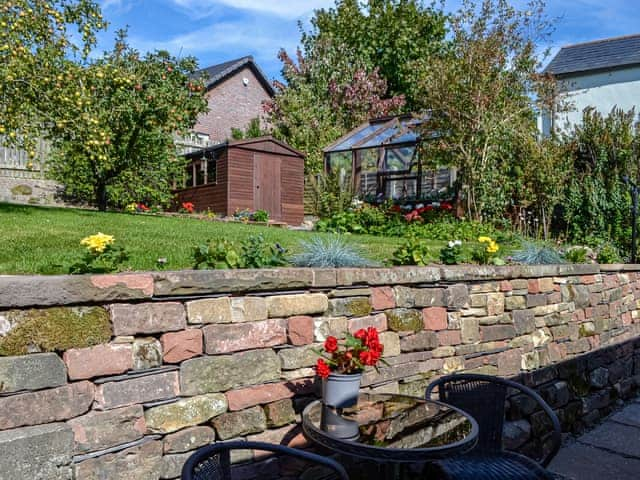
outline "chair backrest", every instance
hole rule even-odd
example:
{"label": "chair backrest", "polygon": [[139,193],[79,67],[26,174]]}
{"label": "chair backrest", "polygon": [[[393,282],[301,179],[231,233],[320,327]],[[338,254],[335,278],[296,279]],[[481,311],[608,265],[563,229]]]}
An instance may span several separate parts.
{"label": "chair backrest", "polygon": [[335,472],[338,479],[343,480],[350,480],[344,468],[335,460],[312,453],[284,446],[261,442],[239,441],[231,441],[229,442],[220,442],[200,448],[188,459],[183,468],[181,478],[183,480],[232,480],[230,454],[231,450],[258,450],[287,455],[329,468]]}
{"label": "chair backrest", "polygon": [[431,397],[431,393],[437,385],[439,398],[443,402],[459,408],[470,415],[477,421],[479,429],[478,441],[472,452],[498,452],[502,450],[502,440],[505,412],[505,405],[507,393],[507,386],[501,383],[492,382],[491,377],[483,378],[479,376],[454,375],[443,377],[427,387],[427,398]]}

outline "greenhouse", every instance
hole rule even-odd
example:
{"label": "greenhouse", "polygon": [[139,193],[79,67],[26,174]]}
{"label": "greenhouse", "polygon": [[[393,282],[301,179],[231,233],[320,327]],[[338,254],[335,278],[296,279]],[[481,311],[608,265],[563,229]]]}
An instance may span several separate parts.
{"label": "greenhouse", "polygon": [[[378,203],[387,200],[402,201],[427,200],[436,200],[447,195],[455,179],[455,172],[449,168],[425,169],[420,157],[421,127],[428,121],[428,117],[418,117],[410,115],[373,119],[361,125],[324,149],[325,171],[337,175],[343,185],[352,187],[359,197],[369,202]],[[431,133],[428,138],[435,138],[437,134]]]}

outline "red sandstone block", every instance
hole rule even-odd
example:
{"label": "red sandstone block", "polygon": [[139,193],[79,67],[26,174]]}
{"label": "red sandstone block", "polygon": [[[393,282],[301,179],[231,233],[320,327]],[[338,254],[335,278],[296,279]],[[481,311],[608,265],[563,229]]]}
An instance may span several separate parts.
{"label": "red sandstone block", "polygon": [[588,285],[596,283],[596,279],[595,275],[585,275],[580,277],[580,282],[585,285]]}
{"label": "red sandstone block", "polygon": [[438,340],[440,346],[451,346],[458,345],[462,343],[460,330],[444,330],[436,332]]}
{"label": "red sandstone block", "polygon": [[528,293],[533,294],[535,294],[540,293],[540,289],[539,280],[537,279],[529,279],[528,282]]}
{"label": "red sandstone block", "polygon": [[216,354],[227,353],[244,350],[269,347],[279,345],[286,344],[287,340],[286,331],[286,320],[282,319],[271,319],[263,321],[231,324],[213,324],[205,326],[202,330],[205,338],[205,349],[207,354]]}
{"label": "red sandstone block", "polygon": [[240,410],[257,405],[270,403],[279,400],[292,397],[296,394],[301,394],[313,392],[313,379],[301,379],[286,382],[267,384],[225,392],[228,402],[229,411],[235,411]]}
{"label": "red sandstone block", "polygon": [[619,280],[617,275],[615,274],[610,274],[612,275],[608,275],[604,276],[604,284],[605,288],[614,288],[618,286],[619,284]]}
{"label": "red sandstone block", "polygon": [[161,336],[160,340],[162,347],[164,363],[179,363],[184,360],[203,354],[203,337],[201,329],[189,329],[177,332],[166,333]]}
{"label": "red sandstone block", "polygon": [[424,327],[427,330],[445,330],[447,327],[447,310],[443,307],[427,307],[422,310]]}
{"label": "red sandstone block", "polygon": [[573,313],[572,318],[573,321],[581,322],[585,320],[585,314],[584,310],[580,309],[581,310],[577,310]]}
{"label": "red sandstone block", "polygon": [[348,319],[348,328],[349,332],[354,333],[358,330],[363,328],[374,327],[380,332],[387,330],[387,320],[386,315],[381,313],[382,314],[373,315],[365,317],[353,318]]}
{"label": "red sandstone block", "polygon": [[293,316],[288,319],[288,336],[289,342],[293,345],[304,345],[313,343],[314,337],[314,321],[312,317],[306,316]]}
{"label": "red sandstone block", "polygon": [[596,349],[600,347],[600,335],[596,335],[594,336],[588,337],[588,340],[591,347],[591,349]]}
{"label": "red sandstone block", "polygon": [[588,307],[584,309],[585,315],[585,319],[592,319],[594,314],[594,308],[592,307]]}
{"label": "red sandstone block", "polygon": [[391,309],[396,307],[395,298],[392,287],[376,287],[372,288],[371,304],[374,310],[380,310]]}
{"label": "red sandstone block", "polygon": [[500,283],[500,290],[503,292],[513,291],[513,287],[510,281],[506,280],[502,280]]}
{"label": "red sandstone block", "polygon": [[[266,442],[267,443],[285,445],[294,448],[303,448],[309,446],[309,442],[304,436],[299,425],[288,425],[277,429],[269,430],[256,434],[247,436],[248,441]],[[254,451],[254,459],[259,459],[269,455],[268,453],[264,452]]]}
{"label": "red sandstone block", "polygon": [[67,367],[70,380],[87,379],[100,376],[121,374],[132,368],[133,364],[132,346],[128,344],[104,344],[92,347],[77,349],[71,349],[64,352],[63,359]]}

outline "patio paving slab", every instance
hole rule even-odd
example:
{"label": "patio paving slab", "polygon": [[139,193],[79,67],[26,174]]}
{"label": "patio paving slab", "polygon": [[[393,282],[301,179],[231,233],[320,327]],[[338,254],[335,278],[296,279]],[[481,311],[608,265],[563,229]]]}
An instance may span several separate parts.
{"label": "patio paving slab", "polygon": [[575,480],[600,480],[604,479],[617,480],[637,479],[640,474],[640,460],[623,457],[595,447],[578,443],[576,443],[563,447],[548,468],[554,472],[564,476],[565,478]]}
{"label": "patio paving slab", "polygon": [[548,467],[550,471],[572,480],[592,480],[606,478],[613,480],[636,480],[640,478],[640,398],[626,405],[623,409],[611,416],[596,428],[562,447],[560,451]]}

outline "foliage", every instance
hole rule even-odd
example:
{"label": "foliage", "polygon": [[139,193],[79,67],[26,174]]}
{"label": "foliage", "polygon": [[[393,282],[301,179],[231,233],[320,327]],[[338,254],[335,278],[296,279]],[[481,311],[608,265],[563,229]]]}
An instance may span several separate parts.
{"label": "foliage", "polygon": [[425,241],[414,235],[411,235],[405,239],[403,243],[393,252],[393,255],[390,261],[392,265],[410,265],[425,266],[435,261],[436,255],[433,248]]}
{"label": "foliage", "polygon": [[350,182],[341,182],[336,172],[330,172],[321,174],[313,175],[308,176],[307,184],[310,188],[311,192],[312,203],[311,207],[314,214],[322,218],[326,218],[345,211],[352,203],[355,193]]}
{"label": "foliage", "polygon": [[582,263],[586,263],[588,258],[589,251],[587,247],[579,246],[575,246],[566,250],[564,256],[565,260],[571,263],[581,264]]}
{"label": "foliage", "polygon": [[277,243],[273,245],[268,245],[261,234],[249,236],[241,245],[241,259],[240,268],[262,268],[283,266],[288,263],[286,256],[287,251],[283,247]]}
{"label": "foliage", "polygon": [[350,267],[365,267],[374,266],[374,263],[364,257],[358,248],[349,244],[340,236],[334,235],[326,238],[318,237],[314,237],[310,240],[301,242],[302,252],[292,257],[292,263],[299,267],[335,268]]}
{"label": "foliage", "polygon": [[376,327],[369,327],[365,329],[360,329],[354,333],[345,332],[345,339],[341,344],[335,336],[328,336],[323,346],[323,351],[317,352],[321,355],[316,364],[316,373],[323,378],[327,378],[332,371],[342,374],[354,374],[363,371],[366,366],[376,367],[379,361],[386,363],[381,357],[385,347],[379,340],[379,335]]}
{"label": "foliage", "polygon": [[617,248],[613,244],[609,243],[604,243],[606,244],[601,245],[597,253],[597,263],[602,264],[607,264],[618,263],[622,262],[622,258]]}
{"label": "foliage", "polygon": [[16,146],[25,147],[31,157],[35,157],[34,142],[43,132],[45,125],[57,119],[57,111],[64,102],[64,85],[75,75],[75,67],[68,59],[85,60],[96,42],[96,33],[106,27],[97,2],[88,0],[53,0],[45,1],[23,0],[14,0],[0,2],[0,99],[0,135],[7,134],[7,141]]}
{"label": "foliage", "polygon": [[558,215],[556,226],[557,233],[564,232],[570,241],[579,241],[594,233],[627,251],[630,247],[631,229],[631,200],[628,187],[622,181],[622,176],[627,176],[636,183],[640,180],[638,153],[640,145],[640,127],[635,121],[636,115],[634,111],[625,112],[615,108],[609,115],[604,116],[592,109],[586,109],[583,113],[582,123],[576,126],[567,139],[567,144],[572,156],[572,175],[568,178],[564,201]]}
{"label": "foliage", "polygon": [[[302,49],[296,52],[295,59],[282,49],[278,58],[283,62],[282,75],[285,83],[275,82],[276,96],[264,105],[273,135],[307,154],[305,161],[305,173],[320,173],[323,168],[322,149],[356,126],[369,118],[398,113],[405,103],[404,95],[388,95],[388,83],[376,65],[367,65],[367,59],[351,47],[348,38],[325,31],[332,23],[331,14],[319,9],[316,14],[323,20],[310,32],[302,32]],[[351,20],[338,14],[337,22]],[[341,3],[355,3],[350,0]]]}
{"label": "foliage", "polygon": [[269,221],[269,213],[265,210],[256,210],[251,216],[252,221],[261,222],[265,223]]}
{"label": "foliage", "polygon": [[[311,30],[302,34],[302,43],[306,52],[312,51],[316,45],[326,42],[342,46],[343,55],[361,62],[365,70],[370,72],[377,69],[381,77],[388,81],[385,96],[406,95],[411,91],[410,87],[413,80],[412,62],[421,59],[428,59],[441,48],[445,34],[445,15],[439,10],[418,0],[365,0],[337,0],[333,8],[317,10],[311,21]],[[407,97],[407,108],[410,112],[414,107],[413,98]]]}
{"label": "foliage", "polygon": [[197,115],[206,110],[202,81],[190,78],[197,68],[195,58],[187,57],[178,59],[163,51],[141,55],[126,43],[126,35],[122,31],[118,33],[113,50],[85,65],[74,64],[72,71],[59,86],[60,100],[55,111],[55,121],[48,129],[55,151],[50,164],[50,175],[65,185],[67,196],[94,203],[103,211],[110,205],[121,206],[141,198],[152,204],[168,204],[172,198],[170,192],[172,181],[182,178],[184,165],[178,160],[172,137],[176,132],[185,133],[194,123]]}
{"label": "foliage", "polygon": [[216,269],[261,268],[281,266],[286,265],[286,250],[278,244],[272,245],[267,245],[262,235],[258,234],[247,237],[238,248],[235,243],[227,240],[217,240],[196,246],[193,251],[194,268],[198,270],[201,266]]}
{"label": "foliage", "polygon": [[254,117],[256,118],[251,119],[245,130],[239,128],[231,127],[231,138],[235,140],[249,139],[256,138],[269,135],[269,131],[262,128],[261,122],[259,117]]}
{"label": "foliage", "polygon": [[74,274],[99,273],[109,273],[118,271],[120,264],[128,259],[128,255],[123,247],[115,245],[115,239],[112,235],[108,235],[98,232],[97,234],[81,239],[80,244],[86,247],[83,257],[69,267],[69,273]]}
{"label": "foliage", "polygon": [[240,268],[241,262],[241,256],[234,243],[227,240],[212,240],[205,244],[201,244],[195,247],[193,251],[194,269],[198,269],[203,266],[207,268],[218,269],[233,269]]}
{"label": "foliage", "polygon": [[416,77],[414,98],[419,99],[421,109],[432,112],[427,134],[437,130],[440,137],[422,144],[424,158],[429,158],[428,167],[447,165],[457,167],[459,196],[464,202],[468,218],[477,220],[501,218],[513,201],[512,171],[526,156],[521,154],[531,148],[531,141],[537,137],[536,112],[531,101],[532,96],[541,103],[550,101],[543,93],[549,90],[550,79],[537,73],[541,58],[538,57],[536,45],[548,38],[551,25],[545,16],[543,0],[532,0],[522,12],[511,6],[507,0],[464,0],[460,10],[450,18],[451,41],[448,48],[438,55],[415,62]]}
{"label": "foliage", "polygon": [[514,262],[527,265],[548,264],[556,264],[565,263],[563,259],[555,249],[543,244],[538,244],[531,242],[524,242],[521,249],[513,253],[511,257]]}
{"label": "foliage", "polygon": [[448,265],[455,265],[464,262],[464,257],[462,249],[462,242],[459,240],[452,240],[454,241],[449,241],[447,245],[440,250],[440,259],[443,264]]}

